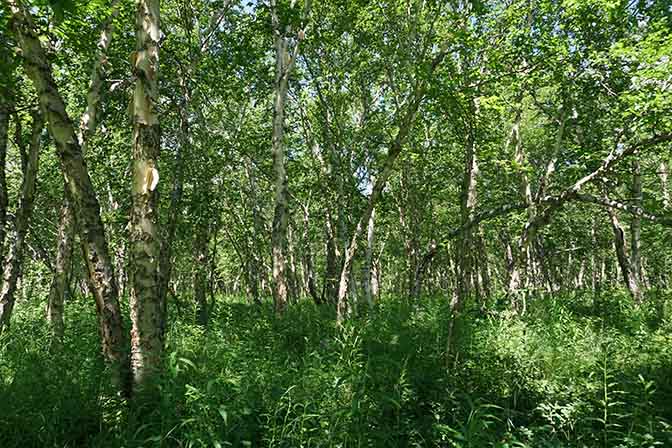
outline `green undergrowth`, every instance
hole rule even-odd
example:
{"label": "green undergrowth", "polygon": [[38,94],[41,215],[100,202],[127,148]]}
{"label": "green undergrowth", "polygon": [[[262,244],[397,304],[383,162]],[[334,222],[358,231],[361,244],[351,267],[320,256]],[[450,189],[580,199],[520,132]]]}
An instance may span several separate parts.
{"label": "green undergrowth", "polygon": [[283,318],[275,318],[270,306],[255,307],[237,299],[220,299],[207,329],[197,326],[192,317],[176,317],[169,327],[165,373],[158,407],[131,410],[111,392],[99,353],[96,323],[92,304],[82,298],[67,303],[67,327],[63,350],[50,352],[41,303],[20,302],[11,329],[0,338],[0,447],[248,447],[425,447],[639,447],[672,446],[672,322],[667,313],[665,293],[652,294],[647,303],[636,309],[620,291],[599,296],[577,294],[531,299],[527,314],[520,319],[504,309],[486,313],[468,307],[457,321],[451,351],[447,353],[448,304],[445,298],[426,298],[413,305],[402,299],[386,298],[372,311],[353,317],[342,331],[335,330],[333,310],[306,302],[293,305]]}

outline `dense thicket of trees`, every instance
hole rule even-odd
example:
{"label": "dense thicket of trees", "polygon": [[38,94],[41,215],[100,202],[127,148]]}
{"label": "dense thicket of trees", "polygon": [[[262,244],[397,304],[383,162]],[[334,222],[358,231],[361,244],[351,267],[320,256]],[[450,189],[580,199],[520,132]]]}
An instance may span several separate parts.
{"label": "dense thicket of trees", "polygon": [[668,1],[612,0],[514,0],[506,1],[362,0],[304,1],[162,0],[5,0],[0,11],[0,251],[4,260],[0,304],[0,331],[11,335],[12,312],[37,297],[44,303],[52,350],[63,350],[64,328],[76,325],[63,302],[93,295],[102,349],[114,386],[125,398],[152,393],[165,371],[166,326],[187,313],[195,313],[198,324],[207,328],[221,296],[241,296],[252,305],[271,301],[279,317],[304,300],[330,311],[338,328],[392,295],[416,304],[437,296],[447,303],[445,354],[450,357],[454,325],[463,309],[474,306],[487,315],[495,302],[523,317],[533,301],[583,290],[599,301],[603,290],[624,289],[636,305],[658,300],[671,281],[669,164],[672,158],[672,11]]}

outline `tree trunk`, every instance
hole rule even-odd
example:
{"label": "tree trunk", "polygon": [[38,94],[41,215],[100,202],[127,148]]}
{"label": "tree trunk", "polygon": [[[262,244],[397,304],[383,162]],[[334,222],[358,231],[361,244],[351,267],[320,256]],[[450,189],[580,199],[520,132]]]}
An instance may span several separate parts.
{"label": "tree trunk", "polygon": [[197,236],[194,242],[195,265],[194,280],[193,278],[194,297],[197,308],[197,313],[196,317],[198,325],[207,326],[209,319],[209,307],[207,299],[207,291],[208,253],[208,244],[210,236],[208,219],[204,216],[201,216]]}
{"label": "tree trunk", "polygon": [[[527,223],[519,242],[514,247],[510,272],[510,279],[508,287],[508,293],[511,299],[514,309],[519,308],[524,304],[524,297],[520,297],[520,289],[523,283],[523,276],[527,268],[530,254],[528,249],[531,241],[534,248],[536,235],[536,223],[538,219],[538,203],[545,194],[552,175],[555,171],[557,162],[564,138],[567,115],[564,107],[559,111],[558,127],[551,157],[548,162],[544,173],[541,178],[534,199],[529,190],[529,182],[526,178],[521,180],[520,191],[527,205],[528,217]],[[519,129],[511,133],[511,142],[516,145],[516,157],[521,157],[521,164],[525,159]],[[517,116],[516,121],[520,122],[520,116]]]}
{"label": "tree trunk", "polygon": [[352,268],[357,249],[359,239],[363,233],[364,223],[368,222],[387,182],[394,169],[394,164],[401,151],[414,123],[415,116],[424,96],[424,88],[418,85],[409,99],[407,108],[400,122],[397,134],[390,146],[383,167],[374,184],[363,215],[359,219],[344,255],[343,265],[341,270],[337,301],[337,323],[340,327],[349,312],[347,297],[350,285]]}
{"label": "tree trunk", "polygon": [[[213,240],[212,249],[209,255],[209,267],[207,287],[210,298],[210,302],[208,306],[208,320],[215,307],[216,301],[215,292],[216,294],[217,259],[217,255],[219,238],[218,237],[220,228],[219,227],[219,221],[216,217],[215,223],[212,223],[210,233]],[[242,276],[241,272],[238,276]],[[208,239],[210,239],[210,234]]]}
{"label": "tree trunk", "polygon": [[376,257],[372,262],[371,279],[371,292],[373,302],[380,296],[381,278],[381,274],[380,257]]}
{"label": "tree trunk", "polygon": [[367,305],[372,309],[374,304],[371,287],[371,276],[373,260],[373,253],[375,242],[375,207],[368,221],[367,234],[367,245],[365,254],[365,258],[362,271],[364,295]]}
{"label": "tree trunk", "polygon": [[285,311],[288,299],[287,264],[285,255],[287,240],[288,210],[287,189],[287,178],[285,165],[284,130],[284,118],[285,104],[288,92],[288,84],[293,62],[288,49],[289,44],[280,27],[280,21],[278,15],[278,8],[275,0],[271,0],[271,9],[276,61],[272,130],[272,156],[274,179],[274,214],[271,239],[272,249],[273,298],[276,312],[281,313]]}
{"label": "tree trunk", "polygon": [[27,233],[33,206],[35,192],[39,158],[40,141],[44,123],[42,116],[37,112],[33,112],[33,119],[31,140],[27,163],[23,176],[20,199],[16,214],[15,225],[15,237],[10,247],[3,269],[3,280],[0,292],[0,334],[4,328],[9,326],[12,312],[15,301],[15,292],[21,269],[25,237]]}
{"label": "tree trunk", "polygon": [[262,274],[265,264],[262,257],[264,252],[262,243],[259,241],[263,232],[262,212],[259,206],[257,182],[256,181],[255,168],[248,158],[246,161],[246,172],[249,184],[250,210],[251,208],[253,222],[252,231],[252,246],[253,250],[250,254],[250,258],[248,262],[250,266],[250,284],[253,300],[257,304],[261,304],[260,289],[263,290],[262,279]]}
{"label": "tree trunk", "polygon": [[[641,216],[633,213],[630,226],[631,234],[631,244],[630,261],[632,273],[637,279],[639,285],[642,286],[642,278],[641,241]],[[642,180],[641,175],[641,167],[638,159],[633,164],[632,196],[635,207],[641,209],[643,205]]]}
{"label": "tree trunk", "polygon": [[[463,226],[468,222],[473,220],[477,203],[477,183],[479,172],[478,161],[476,151],[475,129],[470,129],[467,139],[461,194],[461,221]],[[458,251],[458,280],[457,301],[451,305],[457,311],[470,294],[473,282],[475,260],[472,254],[475,248],[473,241],[474,228],[468,227],[459,235],[457,247]],[[474,113],[478,115],[478,104],[474,100]]]}
{"label": "tree trunk", "polygon": [[6,158],[8,138],[8,132],[10,112],[10,103],[3,101],[0,105],[0,258],[4,257],[4,246],[6,235],[8,195],[6,180]]}
{"label": "tree trunk", "polygon": [[29,16],[19,4],[17,0],[8,0],[13,17],[12,25],[23,53],[25,70],[32,81],[39,95],[41,109],[47,121],[49,132],[55,142],[69,191],[71,195],[84,247],[89,275],[94,288],[104,355],[111,368],[113,384],[124,393],[128,394],[130,390],[127,383],[128,359],[126,348],[126,338],[123,330],[121,313],[118,300],[118,290],[100,213],[100,207],[84,161],[72,122],[67,114],[64,102],[54,81],[51,69],[39,40],[34,33],[32,23]]}
{"label": "tree trunk", "polygon": [[338,295],[339,263],[337,239],[336,231],[331,212],[327,209],[325,221],[326,241],[326,252],[324,288],[324,294],[326,302],[336,303]]}
{"label": "tree trunk", "polygon": [[641,303],[641,293],[639,280],[632,268],[628,254],[624,229],[621,225],[614,211],[608,209],[614,235],[614,245],[620,270],[625,284],[636,303]]}
{"label": "tree trunk", "polygon": [[318,294],[315,276],[312,254],[312,248],[309,231],[310,227],[310,214],[309,205],[305,204],[303,207],[303,233],[302,237],[303,247],[303,261],[305,282],[309,294],[313,300],[318,305],[322,303],[322,297]]}
{"label": "tree trunk", "polygon": [[[416,283],[416,277],[419,261],[419,254],[418,229],[416,199],[413,194],[413,188],[408,179],[407,168],[401,173],[400,180],[400,193],[398,209],[399,209],[400,224],[403,235],[405,253],[406,275],[405,283],[407,292],[412,296]],[[409,214],[409,207],[411,210]]]}
{"label": "tree trunk", "polygon": [[180,118],[180,122],[179,143],[176,150],[172,189],[164,240],[161,246],[161,254],[158,273],[159,275],[159,291],[158,293],[164,312],[167,312],[167,295],[171,278],[173,262],[172,257],[172,251],[180,215],[183,192],[183,188],[184,166],[183,159],[185,151],[191,146],[191,142],[188,111],[190,96],[188,92],[185,79],[179,80],[183,90],[183,96],[182,103],[179,108]]}
{"label": "tree trunk", "polygon": [[284,141],[284,104],[287,96],[288,82],[288,74],[283,62],[287,57],[285,38],[277,37],[276,42],[276,86],[273,115],[273,131],[272,142],[273,170],[275,178],[275,184],[274,215],[272,233],[273,293],[276,312],[281,313],[286,309],[288,297],[288,288],[286,274],[287,267],[285,258],[286,238],[288,220],[287,213],[287,182],[285,166]]}
{"label": "tree trunk", "polygon": [[482,301],[481,305],[484,307],[487,299],[491,293],[491,280],[490,269],[488,261],[488,257],[487,248],[483,237],[483,233],[480,228],[475,238],[476,248],[476,252],[479,260],[478,265],[478,276],[479,294]]}
{"label": "tree trunk", "polygon": [[337,299],[338,287],[339,264],[338,237],[334,221],[332,208],[331,204],[340,203],[333,191],[332,185],[335,183],[332,166],[338,149],[331,138],[327,129],[331,124],[331,114],[329,110],[324,104],[319,83],[316,83],[318,94],[324,111],[323,115],[326,123],[322,128],[324,138],[332,149],[332,153],[328,160],[324,156],[322,147],[314,138],[307,120],[304,121],[307,139],[312,141],[312,153],[319,163],[320,175],[325,181],[320,184],[320,192],[328,203],[325,210],[325,266],[322,293],[321,291],[320,302],[336,303]]}
{"label": "tree trunk", "polygon": [[[71,262],[75,220],[73,213],[71,201],[68,197],[67,187],[64,188],[63,202],[59,216],[56,263],[53,280],[50,289],[47,307],[47,320],[51,327],[53,341],[58,344],[62,340],[64,324],[63,311],[64,299]],[[78,138],[81,148],[82,154],[85,155],[89,140],[97,126],[98,107],[104,80],[104,69],[107,59],[107,54],[113,31],[113,21],[119,14],[118,4],[120,0],[113,0],[111,7],[113,11],[103,25],[97,46],[97,53],[91,73],[87,99],[87,107],[80,118]]]}
{"label": "tree trunk", "polygon": [[584,277],[586,266],[586,260],[581,258],[579,270],[576,276],[576,278],[574,284],[575,288],[579,289],[583,289],[584,285]]}
{"label": "tree trunk", "polygon": [[[284,131],[284,121],[285,103],[287,98],[289,78],[298,54],[299,44],[305,34],[305,28],[296,33],[296,39],[290,55],[290,44],[288,35],[292,34],[291,26],[287,25],[286,30],[281,30],[277,0],[270,0],[272,27],[273,31],[276,61],[275,84],[272,135],[272,154],[275,192],[274,203],[274,215],[271,240],[272,244],[273,286],[274,305],[277,313],[283,313],[287,306],[288,292],[286,255],[288,215],[287,188],[287,178],[285,164]],[[305,25],[310,8],[310,0],[304,3],[303,21]]]}
{"label": "tree trunk", "polygon": [[590,258],[591,274],[591,290],[595,293],[597,289],[598,281],[597,260],[597,256],[596,254],[599,248],[597,239],[596,234],[596,219],[594,216],[591,222],[591,254]]}
{"label": "tree trunk", "polygon": [[113,0],[110,6],[111,13],[104,23],[102,29],[97,45],[97,51],[90,77],[89,88],[87,94],[87,107],[80,120],[79,133],[78,138],[84,154],[86,154],[86,146],[90,138],[97,126],[97,117],[103,84],[105,78],[104,67],[107,63],[107,54],[114,29],[113,23],[119,12],[118,5],[121,0]]}
{"label": "tree trunk", "polygon": [[64,328],[64,319],[63,315],[65,294],[71,265],[74,234],[74,225],[71,206],[69,200],[66,196],[68,190],[64,189],[64,198],[60,213],[57,235],[57,248],[53,279],[51,284],[47,307],[47,320],[51,327],[53,342],[59,346],[63,338]]}
{"label": "tree trunk", "polygon": [[661,161],[659,168],[659,176],[661,184],[662,195],[663,199],[663,207],[666,209],[670,208],[671,201],[670,196],[669,186],[668,179],[669,176],[668,165],[665,161]]}
{"label": "tree trunk", "polygon": [[[522,95],[517,100],[518,105],[509,141],[509,145],[514,148],[514,160],[520,177],[519,186],[519,194],[528,207],[528,218],[534,216],[535,210],[530,186],[526,170],[527,158],[523,146],[522,138],[520,132],[520,128],[522,116]],[[513,276],[518,283],[523,282],[528,282],[530,277],[529,269],[534,267],[533,250],[528,246],[519,256],[523,258],[523,266],[518,267],[514,265]],[[553,157],[546,172],[551,173],[554,169],[555,161]],[[520,278],[524,275],[524,279]]]}
{"label": "tree trunk", "polygon": [[131,352],[134,386],[139,390],[146,390],[154,387],[161,369],[164,343],[165,314],[164,305],[159,295],[158,264],[160,253],[160,241],[158,229],[158,193],[157,186],[159,179],[157,164],[160,147],[160,130],[157,110],[159,102],[158,82],[159,56],[159,0],[141,0],[137,2],[136,21],[136,49],[132,57],[134,73],[137,77],[132,108],[132,115],[134,124],[132,150],[132,205],[129,237],[130,243],[130,302],[132,327],[131,332]]}
{"label": "tree trunk", "polygon": [[289,261],[288,266],[289,267],[288,284],[289,297],[295,301],[299,299],[300,293],[299,287],[300,283],[296,262],[293,230],[292,226],[289,226],[287,236],[287,252]]}

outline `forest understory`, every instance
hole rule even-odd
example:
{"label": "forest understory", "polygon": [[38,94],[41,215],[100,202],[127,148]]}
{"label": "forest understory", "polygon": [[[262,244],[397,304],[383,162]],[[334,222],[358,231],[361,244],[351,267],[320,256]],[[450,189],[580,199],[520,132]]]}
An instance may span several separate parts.
{"label": "forest understory", "polygon": [[4,447],[223,447],[227,446],[294,447],[661,447],[672,446],[672,330],[670,293],[653,292],[644,306],[634,308],[626,293],[614,289],[597,296],[584,292],[534,298],[525,317],[517,317],[493,301],[485,314],[478,306],[467,308],[456,323],[452,349],[447,354],[448,302],[443,298],[425,298],[419,302],[390,297],[353,318],[341,331],[334,326],[334,311],[305,302],[291,307],[283,317],[276,317],[270,305],[256,306],[235,298],[218,298],[208,329],[195,323],[195,309],[183,310],[168,329],[165,369],[158,406],[148,410],[133,408],[113,396],[97,349],[96,324],[90,301],[74,298],[65,309],[72,323],[66,327],[63,350],[51,350],[40,302],[25,303],[12,325],[12,336],[0,338],[0,445]]}

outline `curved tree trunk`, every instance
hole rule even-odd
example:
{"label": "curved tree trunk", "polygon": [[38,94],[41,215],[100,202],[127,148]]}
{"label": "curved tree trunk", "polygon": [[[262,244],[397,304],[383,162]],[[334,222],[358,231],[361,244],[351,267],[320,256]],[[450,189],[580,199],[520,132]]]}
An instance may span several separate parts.
{"label": "curved tree trunk", "polygon": [[[58,235],[55,270],[49,294],[47,308],[47,320],[51,326],[53,342],[59,343],[62,339],[64,326],[63,308],[68,274],[71,263],[75,221],[71,204],[66,187],[63,196],[63,202],[59,216]],[[97,46],[97,53],[91,73],[89,87],[87,95],[87,106],[80,119],[78,137],[82,153],[85,156],[88,142],[97,127],[98,110],[104,78],[104,68],[107,58],[107,52],[110,44],[113,31],[113,22],[119,12],[118,5],[120,0],[113,0],[111,7],[113,11],[103,25]]]}
{"label": "curved tree trunk", "polygon": [[[567,115],[564,108],[559,111],[558,127],[551,157],[548,162],[544,173],[541,178],[534,198],[528,193],[529,184],[524,188],[524,181],[521,181],[521,192],[525,198],[527,204],[528,216],[527,224],[517,245],[513,246],[508,291],[514,309],[519,308],[524,305],[524,296],[521,298],[520,289],[524,281],[523,276],[528,267],[530,254],[535,254],[534,250],[530,250],[530,241],[533,248],[535,244],[537,222],[543,220],[544,216],[539,217],[538,208],[540,199],[544,196],[551,178],[555,172],[559,155],[565,135],[565,128],[567,120]],[[512,133],[512,143],[516,144],[516,156],[524,157],[520,135],[517,129],[516,134]],[[553,210],[549,206],[543,213],[549,213]]]}
{"label": "curved tree trunk", "polygon": [[343,265],[341,270],[337,300],[337,325],[341,325],[349,313],[349,309],[347,297],[350,286],[352,270],[359,240],[363,234],[364,226],[369,220],[386,184],[394,169],[395,162],[399,155],[414,123],[416,114],[424,97],[424,88],[418,85],[415,90],[410,96],[407,107],[400,121],[396,137],[391,143],[383,167],[374,184],[364,212],[357,223],[344,255]]}
{"label": "curved tree trunk", "polygon": [[[364,212],[357,223],[354,231],[346,249],[340,276],[337,300],[337,325],[341,326],[349,310],[347,299],[351,278],[351,274],[358,243],[364,229],[364,224],[368,222],[387,182],[394,169],[394,165],[401,151],[414,124],[416,115],[425,95],[425,86],[422,81],[418,81],[412,93],[408,95],[405,108],[398,111],[396,117],[399,126],[395,137],[390,143],[389,149],[381,171],[375,181]],[[434,57],[429,67],[428,78],[441,63],[448,52],[444,50]]]}
{"label": "curved tree trunk", "polygon": [[631,262],[628,256],[627,246],[625,232],[618,219],[615,212],[611,209],[607,209],[610,217],[614,236],[614,247],[616,252],[618,263],[623,280],[626,286],[636,303],[641,303],[641,292],[639,280],[632,268]]}
{"label": "curved tree trunk", "polygon": [[72,198],[84,248],[89,276],[94,289],[104,356],[111,367],[113,384],[125,394],[131,393],[128,383],[128,358],[126,350],[126,338],[123,331],[121,311],[118,300],[118,290],[100,213],[100,206],[93,187],[72,122],[67,114],[65,105],[53,78],[52,71],[39,40],[33,31],[33,27],[29,16],[16,0],[8,0],[13,17],[12,25],[23,53],[25,70],[38,92],[41,109],[47,121],[49,132],[55,142],[69,192]]}

